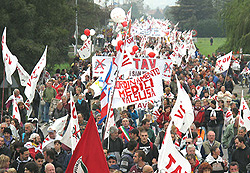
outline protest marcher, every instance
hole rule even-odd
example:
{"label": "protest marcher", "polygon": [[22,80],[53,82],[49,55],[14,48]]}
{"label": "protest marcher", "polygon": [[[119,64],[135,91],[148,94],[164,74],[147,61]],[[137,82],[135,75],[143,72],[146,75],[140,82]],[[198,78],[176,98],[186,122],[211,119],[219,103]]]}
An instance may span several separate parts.
{"label": "protest marcher", "polygon": [[27,148],[23,147],[20,150],[20,156],[18,157],[17,158],[12,164],[11,167],[15,168],[17,172],[24,172],[25,166],[25,164],[32,161],[32,159],[33,158],[29,157],[29,150]]}

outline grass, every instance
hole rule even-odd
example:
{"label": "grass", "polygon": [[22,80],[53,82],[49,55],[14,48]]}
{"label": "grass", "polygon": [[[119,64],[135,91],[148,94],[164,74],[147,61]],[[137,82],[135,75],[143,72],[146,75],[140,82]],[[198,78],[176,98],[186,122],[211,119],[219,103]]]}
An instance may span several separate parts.
{"label": "grass", "polygon": [[197,42],[195,42],[196,45],[199,49],[201,53],[202,54],[206,56],[209,54],[211,55],[213,52],[217,52],[215,51],[226,42],[226,38],[214,38],[213,44],[211,47],[210,42],[210,38],[197,38]]}

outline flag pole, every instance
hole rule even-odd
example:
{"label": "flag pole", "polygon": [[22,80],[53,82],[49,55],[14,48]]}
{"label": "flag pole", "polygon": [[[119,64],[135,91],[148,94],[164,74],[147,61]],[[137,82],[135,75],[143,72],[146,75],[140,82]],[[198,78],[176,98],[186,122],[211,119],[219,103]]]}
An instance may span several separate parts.
{"label": "flag pole", "polygon": [[[117,71],[115,79],[115,84],[112,92],[111,93],[111,99],[108,109],[107,115],[107,119],[105,123],[104,133],[106,131],[108,119],[109,119],[109,115],[111,110],[112,105],[115,91],[116,84],[119,76],[119,67],[120,69],[119,65],[120,66],[118,62],[118,64]],[[122,59],[123,59],[125,47],[126,47],[126,36],[124,42],[124,47],[122,51]],[[104,136],[103,135],[102,141],[104,140]]]}
{"label": "flag pole", "polygon": [[3,111],[4,101],[4,97],[5,83],[5,67],[4,65],[3,72],[4,70],[3,75],[3,83],[2,96],[2,102],[1,115],[1,121],[2,123]]}

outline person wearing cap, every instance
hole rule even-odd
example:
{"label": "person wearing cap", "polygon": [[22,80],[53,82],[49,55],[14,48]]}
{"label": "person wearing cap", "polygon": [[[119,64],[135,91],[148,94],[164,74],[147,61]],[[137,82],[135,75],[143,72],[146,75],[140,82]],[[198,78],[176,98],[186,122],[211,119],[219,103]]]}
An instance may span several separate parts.
{"label": "person wearing cap", "polygon": [[214,100],[212,100],[210,104],[210,106],[205,112],[205,118],[204,125],[207,126],[207,131],[214,131],[216,136],[216,140],[220,142],[221,140],[220,126],[223,125],[224,121],[223,116],[223,111],[221,109],[217,109],[216,106],[216,101]]}
{"label": "person wearing cap", "polygon": [[117,159],[115,155],[111,154],[107,156],[107,163],[109,168],[111,165],[117,165],[118,163],[117,164]]}
{"label": "person wearing cap", "polygon": [[61,136],[57,134],[55,127],[51,126],[50,127],[49,126],[47,130],[48,134],[48,135],[45,139],[42,144],[42,149],[46,148],[47,149],[48,149],[54,148],[54,141],[57,140],[61,140],[62,138]]}
{"label": "person wearing cap", "polygon": [[12,135],[11,129],[9,128],[4,128],[4,132],[3,130],[4,136],[3,134],[4,142],[6,144],[4,144],[7,148],[12,149],[13,147],[14,142],[15,144],[15,139]]}
{"label": "person wearing cap", "polygon": [[30,154],[33,159],[35,159],[35,155],[38,153],[42,153],[42,146],[41,142],[42,142],[40,137],[39,134],[35,133],[32,133],[30,136],[29,140],[28,142],[24,144],[24,148],[25,146],[29,151]]}

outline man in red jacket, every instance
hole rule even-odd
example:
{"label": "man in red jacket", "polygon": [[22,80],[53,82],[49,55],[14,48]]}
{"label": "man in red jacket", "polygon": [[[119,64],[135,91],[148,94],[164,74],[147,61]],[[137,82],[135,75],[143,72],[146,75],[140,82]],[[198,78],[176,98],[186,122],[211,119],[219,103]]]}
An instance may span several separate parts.
{"label": "man in red jacket", "polygon": [[194,122],[198,122],[202,125],[204,121],[205,117],[205,111],[201,106],[201,102],[200,100],[196,100],[195,102],[194,109]]}

